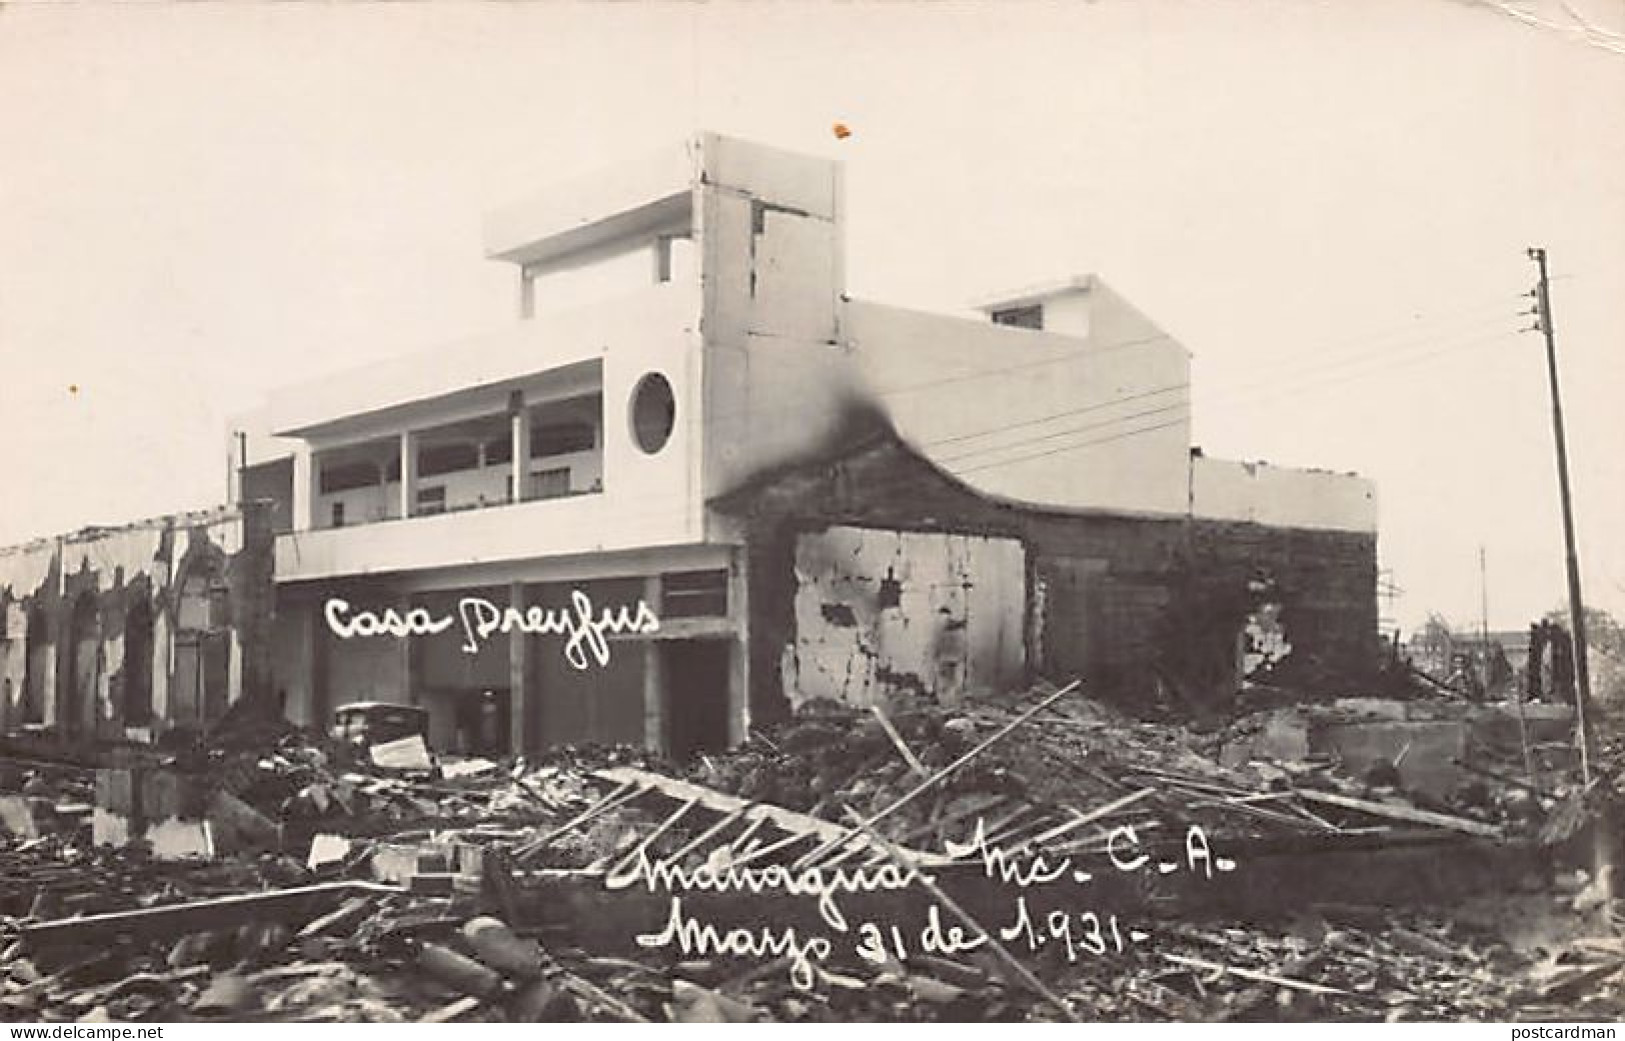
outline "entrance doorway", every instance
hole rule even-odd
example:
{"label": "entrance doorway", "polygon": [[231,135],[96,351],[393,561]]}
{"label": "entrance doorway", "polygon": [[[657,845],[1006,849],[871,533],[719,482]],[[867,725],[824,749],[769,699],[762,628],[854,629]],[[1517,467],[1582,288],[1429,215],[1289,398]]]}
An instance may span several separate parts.
{"label": "entrance doorway", "polygon": [[453,707],[453,750],[460,754],[493,757],[505,756],[511,749],[511,702],[508,688],[452,691],[448,697]]}
{"label": "entrance doorway", "polygon": [[665,641],[661,645],[664,694],[663,717],[665,721],[667,754],[680,761],[704,752],[726,750],[729,738],[729,691],[731,644],[727,639]]}

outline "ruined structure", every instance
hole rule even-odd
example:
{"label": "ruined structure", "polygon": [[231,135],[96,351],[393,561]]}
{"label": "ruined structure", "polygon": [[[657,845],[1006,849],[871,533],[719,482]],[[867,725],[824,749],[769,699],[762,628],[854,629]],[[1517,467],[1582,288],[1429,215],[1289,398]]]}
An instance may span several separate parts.
{"label": "ruined structure", "polygon": [[93,528],[0,551],[0,730],[47,732],[68,740],[153,740],[169,729],[199,729],[216,720],[245,695],[270,695],[273,540],[268,505],[251,503],[235,508],[157,518],[114,528]]}
{"label": "ruined structure", "polygon": [[[1358,477],[1211,460],[1191,449],[1189,352],[1098,278],[1084,277],[992,299],[980,320],[922,314],[847,297],[841,166],[705,133],[643,161],[552,189],[487,221],[486,256],[516,267],[520,317],[507,332],[283,390],[239,426],[249,448],[238,495],[266,502],[276,525],[276,680],[294,720],[320,722],[335,705],[357,700],[411,701],[428,707],[434,744],[484,753],[587,742],[636,742],[680,754],[741,741],[752,723],[818,697],[861,703],[898,689],[947,699],[1044,675],[1083,675],[1132,699],[1163,683],[1193,701],[1230,689],[1245,670],[1292,655],[1357,670],[1376,649],[1375,491]],[[615,622],[583,642],[581,617]]]}

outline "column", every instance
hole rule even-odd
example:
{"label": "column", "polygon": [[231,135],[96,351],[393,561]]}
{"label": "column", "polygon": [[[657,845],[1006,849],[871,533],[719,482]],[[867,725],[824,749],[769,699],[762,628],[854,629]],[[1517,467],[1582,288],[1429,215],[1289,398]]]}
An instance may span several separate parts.
{"label": "column", "polygon": [[750,737],[750,640],[747,549],[742,546],[734,549],[729,565],[728,611],[733,623],[729,676],[729,742],[731,746],[745,743]]}
{"label": "column", "polygon": [[308,531],[314,528],[315,505],[319,489],[319,464],[314,452],[307,443],[302,443],[295,451],[293,459],[294,472],[292,492],[292,522],[294,531]]}
{"label": "column", "polygon": [[656,284],[669,283],[672,279],[672,236],[656,236],[652,244],[653,280]]}
{"label": "column", "polygon": [[[527,715],[527,684],[531,636],[516,630],[509,634],[510,746],[513,755],[518,756],[525,753],[528,724]],[[525,605],[525,586],[521,583],[511,583],[509,587],[509,605],[522,610]]]}
{"label": "column", "polygon": [[[415,665],[417,637],[408,635],[399,640],[401,660],[401,680],[406,704],[417,706],[421,704],[421,698],[415,683],[417,670]],[[396,606],[404,618],[408,615],[413,606],[412,598],[409,594],[400,598]]]}
{"label": "column", "polygon": [[414,511],[417,489],[417,472],[416,435],[411,431],[403,431],[400,436],[400,503],[399,514],[402,519],[411,517]]}
{"label": "column", "polygon": [[[664,694],[665,690],[660,640],[646,637],[641,641],[644,660],[644,743],[647,750],[658,753],[664,751],[666,743]],[[661,582],[658,574],[644,578],[642,600],[658,613],[661,593]]]}
{"label": "column", "polygon": [[509,407],[512,452],[510,486],[510,502],[522,502],[526,497],[526,480],[529,470],[530,448],[530,426],[523,393],[517,390],[510,394]]}
{"label": "column", "polygon": [[519,310],[521,319],[529,319],[534,316],[535,300],[535,276],[530,268],[522,266],[520,270],[520,303]]}

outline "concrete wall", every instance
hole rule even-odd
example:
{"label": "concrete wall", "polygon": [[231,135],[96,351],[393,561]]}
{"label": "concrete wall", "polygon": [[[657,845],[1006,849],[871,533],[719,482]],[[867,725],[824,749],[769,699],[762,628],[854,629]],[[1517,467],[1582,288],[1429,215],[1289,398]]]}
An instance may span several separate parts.
{"label": "concrete wall", "polygon": [[794,641],[780,661],[783,686],[792,707],[819,697],[861,706],[877,703],[889,692],[911,690],[953,705],[967,693],[1000,690],[1021,682],[1025,667],[1026,564],[1021,543],[1010,539],[837,526],[798,535],[795,545]]}
{"label": "concrete wall", "polygon": [[1260,463],[1247,463],[1196,457],[1191,459],[1191,512],[1198,517],[1219,520],[1252,522],[1269,525],[1375,533],[1378,524],[1375,483],[1355,475],[1275,467]]}
{"label": "concrete wall", "polygon": [[723,493],[765,471],[819,454],[849,432],[856,396],[850,347],[842,342],[840,330],[844,266],[841,178],[839,164],[707,135],[703,157],[703,182],[697,190],[704,301],[703,321],[705,401],[702,486],[705,497]]}
{"label": "concrete wall", "polygon": [[[273,604],[271,506],[251,504],[238,508],[160,518],[111,529],[93,529],[0,551],[0,601],[7,623],[0,654],[0,726],[43,724],[67,736],[148,739],[169,726],[207,724],[245,694],[270,694],[271,617]],[[33,702],[26,700],[30,631],[35,623]],[[149,644],[147,655],[126,656],[128,633]],[[141,713],[134,699],[144,685],[151,715]]]}
{"label": "concrete wall", "polygon": [[878,402],[905,441],[950,473],[985,494],[1036,504],[1182,515],[1188,506],[1189,364],[1186,349],[1160,334],[1097,309],[1094,334],[1089,340],[925,314],[855,300],[846,306],[844,325],[871,399]]}
{"label": "concrete wall", "polygon": [[720,501],[716,508],[735,516],[749,543],[751,594],[752,711],[761,719],[783,714],[791,705],[783,662],[797,642],[800,577],[795,547],[804,533],[842,525],[1015,540],[1026,552],[1029,607],[1024,641],[1029,674],[1065,680],[1082,676],[1100,693],[1145,706],[1161,687],[1196,705],[1234,693],[1244,632],[1263,606],[1278,604],[1275,616],[1295,658],[1353,678],[1366,675],[1377,658],[1375,537],[1369,534],[1166,517],[1029,509],[985,498],[946,476],[896,440],[883,440],[834,463],[794,470]]}

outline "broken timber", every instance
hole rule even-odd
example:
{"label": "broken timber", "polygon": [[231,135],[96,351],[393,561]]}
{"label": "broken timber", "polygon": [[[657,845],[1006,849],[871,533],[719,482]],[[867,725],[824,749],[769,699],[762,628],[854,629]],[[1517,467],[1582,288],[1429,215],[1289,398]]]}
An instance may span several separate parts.
{"label": "broken timber", "polygon": [[[769,804],[748,802],[703,786],[631,767],[622,766],[595,771],[594,776],[610,783],[639,785],[646,791],[651,791],[685,803],[692,802],[711,811],[752,824],[761,820],[792,836],[818,839],[830,843],[852,839],[848,830],[829,821]],[[938,855],[907,851],[910,855],[930,864],[945,860]]]}
{"label": "broken timber", "polygon": [[134,910],[77,917],[22,926],[21,939],[32,948],[94,944],[104,945],[121,936],[147,939],[172,938],[194,933],[233,928],[252,923],[271,921],[302,925],[346,898],[365,895],[388,895],[403,892],[398,887],[362,882],[336,882],[247,894],[235,895]]}
{"label": "broken timber", "polygon": [[1298,789],[1298,795],[1309,800],[1397,820],[1451,830],[1482,837],[1501,838],[1504,834],[1499,827],[1481,822],[1406,806],[1369,801],[1339,794],[1309,789]]}

